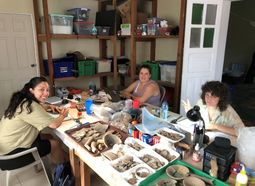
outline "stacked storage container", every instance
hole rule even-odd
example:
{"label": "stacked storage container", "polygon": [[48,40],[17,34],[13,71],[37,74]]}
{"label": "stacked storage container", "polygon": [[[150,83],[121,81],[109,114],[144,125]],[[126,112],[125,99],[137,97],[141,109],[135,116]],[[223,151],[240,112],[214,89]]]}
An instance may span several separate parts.
{"label": "stacked storage container", "polygon": [[86,8],[74,8],[72,9],[66,10],[67,14],[74,16],[74,32],[79,35],[91,35],[92,33],[92,29],[94,25],[95,24],[91,22],[87,22],[89,15],[90,9]]}
{"label": "stacked storage container", "polygon": [[79,76],[91,76],[95,74],[96,72],[96,61],[92,60],[83,60],[85,61],[80,61],[78,62],[78,66]]}
{"label": "stacked storage container", "polygon": [[73,26],[73,16],[68,15],[54,14],[49,14],[50,25],[51,33],[56,34],[72,34]]}
{"label": "stacked storage container", "polygon": [[110,72],[111,72],[111,64],[112,60],[108,60],[105,59],[101,60],[97,60],[97,73]]}
{"label": "stacked storage container", "polygon": [[[70,77],[74,76],[74,58],[72,57],[65,57],[61,58],[57,58],[52,60],[53,64],[54,74],[54,78]],[[45,74],[48,75],[49,75],[48,62],[48,60],[43,60],[44,64]]]}
{"label": "stacked storage container", "polygon": [[170,82],[174,84],[175,82],[176,66],[176,61],[161,61],[163,62],[159,62],[160,72],[161,77],[161,81],[166,81]]}
{"label": "stacked storage container", "polygon": [[150,61],[147,61],[142,63],[144,65],[148,65],[151,69],[151,79],[154,80],[159,80],[159,64],[155,62]]}

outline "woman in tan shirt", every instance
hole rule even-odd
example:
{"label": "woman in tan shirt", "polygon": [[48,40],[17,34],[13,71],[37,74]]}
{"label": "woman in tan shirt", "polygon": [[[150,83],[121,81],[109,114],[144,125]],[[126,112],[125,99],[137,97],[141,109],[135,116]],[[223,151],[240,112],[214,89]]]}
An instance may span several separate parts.
{"label": "woman in tan shirt", "polygon": [[[37,147],[37,148],[41,157],[51,153],[51,158],[52,162],[56,164],[64,162],[66,159],[66,157],[62,155],[65,154],[62,149],[58,141],[54,139],[51,135],[41,134],[40,131],[46,127],[55,128],[61,125],[61,124],[68,113],[68,109],[59,109],[60,114],[56,119],[50,116],[42,105],[45,102],[49,95],[49,85],[46,79],[42,77],[34,77],[19,91],[14,93],[12,96],[8,107],[5,111],[0,123],[0,155],[7,155],[14,154],[33,147]],[[4,170],[5,169],[12,169],[24,166],[25,165],[34,161],[31,154],[19,160],[7,162],[5,161],[0,161],[0,168]]]}

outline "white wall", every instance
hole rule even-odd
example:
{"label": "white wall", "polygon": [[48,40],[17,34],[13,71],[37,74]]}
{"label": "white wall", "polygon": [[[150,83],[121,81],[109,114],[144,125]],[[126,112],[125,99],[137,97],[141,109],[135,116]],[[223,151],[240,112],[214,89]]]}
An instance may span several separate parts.
{"label": "white wall", "polygon": [[255,15],[254,11],[255,5],[255,0],[243,0],[245,1],[231,2],[231,10],[229,24],[227,40],[225,55],[224,65],[224,69],[230,68],[232,63],[241,63],[245,65],[247,69],[251,63],[252,59],[253,52],[255,51],[255,27],[252,27],[249,23],[250,19],[251,20],[255,21]]}

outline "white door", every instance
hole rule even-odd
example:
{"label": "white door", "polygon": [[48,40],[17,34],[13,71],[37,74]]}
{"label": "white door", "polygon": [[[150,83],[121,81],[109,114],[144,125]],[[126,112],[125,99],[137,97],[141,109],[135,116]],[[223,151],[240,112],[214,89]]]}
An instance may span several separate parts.
{"label": "white door", "polygon": [[37,64],[35,56],[34,33],[33,31],[31,15],[17,14],[8,14],[0,13],[0,90],[1,94],[0,99],[0,117],[2,116],[4,111],[8,105],[12,93],[22,88],[27,81],[38,74]]}
{"label": "white door", "polygon": [[[185,100],[189,99],[192,105],[195,105],[200,96],[201,92],[201,85],[208,80],[221,80],[224,58],[225,47],[230,9],[230,1],[220,0],[187,0],[185,31],[184,48],[183,65],[182,78],[181,99]],[[182,105],[180,105],[180,113],[184,115],[185,113]]]}

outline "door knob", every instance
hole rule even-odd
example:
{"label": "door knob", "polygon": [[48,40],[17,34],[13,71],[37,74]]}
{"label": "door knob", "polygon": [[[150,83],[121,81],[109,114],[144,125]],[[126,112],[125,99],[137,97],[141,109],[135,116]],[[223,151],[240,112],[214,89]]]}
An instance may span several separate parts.
{"label": "door knob", "polygon": [[36,66],[36,64],[32,64],[29,66],[34,67]]}

